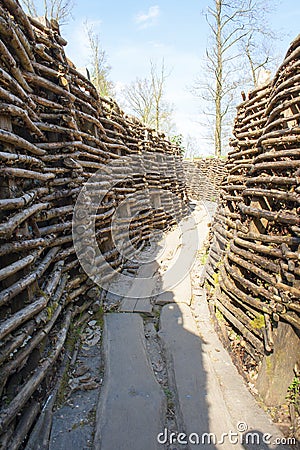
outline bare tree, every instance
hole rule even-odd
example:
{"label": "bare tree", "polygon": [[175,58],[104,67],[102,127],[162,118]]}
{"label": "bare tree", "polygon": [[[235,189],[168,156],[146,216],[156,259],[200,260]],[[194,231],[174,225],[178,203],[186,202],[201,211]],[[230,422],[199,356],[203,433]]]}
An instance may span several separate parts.
{"label": "bare tree", "polygon": [[184,157],[189,159],[193,159],[199,152],[199,145],[196,138],[188,134],[185,138],[185,150]]}
{"label": "bare tree", "polygon": [[150,79],[145,78],[143,79],[138,77],[126,87],[123,92],[127,107],[131,110],[132,114],[139,118],[143,124],[149,127],[154,127],[153,109],[154,105],[152,87]]}
{"label": "bare tree", "polygon": [[166,72],[164,60],[159,67],[150,60],[150,72],[149,77],[143,78],[137,78],[123,90],[123,94],[127,108],[142,121],[145,125],[166,133],[169,135],[173,133],[175,125],[172,120],[173,108],[171,104],[165,100],[165,96],[166,80],[170,74]]}
{"label": "bare tree", "polygon": [[90,55],[91,75],[91,80],[95,86],[100,96],[114,96],[114,86],[113,82],[109,80],[109,75],[111,68],[107,61],[107,56],[105,51],[101,47],[99,34],[95,33],[92,26],[87,23],[85,23],[86,30],[88,38],[89,45],[91,56]]}
{"label": "bare tree", "polygon": [[170,118],[172,113],[172,108],[169,103],[164,100],[165,91],[165,87],[166,81],[170,73],[166,73],[165,64],[163,59],[161,65],[158,69],[157,65],[150,61],[151,69],[150,73],[151,75],[151,83],[153,95],[154,111],[154,121],[155,127],[158,131],[162,127],[164,123],[166,124]]}
{"label": "bare tree", "polygon": [[[237,89],[242,87],[246,80],[249,84],[249,71],[254,82],[259,67],[264,67],[270,60],[269,53],[264,52],[260,46],[260,53],[257,53],[255,44],[260,36],[267,36],[266,23],[262,24],[259,17],[266,17],[268,1],[256,0],[213,0],[213,6],[209,6],[206,13],[206,20],[210,29],[210,36],[206,54],[206,66],[205,71],[207,80],[198,79],[193,90],[206,104],[205,114],[210,122],[209,127],[214,130],[213,140],[215,152],[215,156],[220,157],[223,150],[223,143],[226,139],[232,115],[234,104],[236,103]],[[240,69],[245,68],[249,64],[249,70]]]}
{"label": "bare tree", "polygon": [[35,0],[21,0],[21,2],[27,10],[28,14],[34,17],[37,17],[43,15],[49,20],[53,19],[57,21],[61,25],[66,24],[71,17],[74,4],[73,0],[45,0],[41,1]]}
{"label": "bare tree", "polygon": [[246,64],[249,68],[249,78],[245,77],[244,82],[245,86],[249,85],[249,89],[257,86],[259,73],[262,69],[267,71],[275,68],[278,64],[278,60],[274,53],[274,41],[279,37],[265,27],[256,30],[254,26],[244,39],[240,42],[240,50],[246,61]]}

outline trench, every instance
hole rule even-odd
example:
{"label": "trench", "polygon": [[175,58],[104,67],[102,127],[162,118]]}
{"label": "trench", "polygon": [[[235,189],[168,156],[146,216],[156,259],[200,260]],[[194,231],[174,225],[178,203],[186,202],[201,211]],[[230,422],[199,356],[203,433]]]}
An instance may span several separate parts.
{"label": "trench", "polygon": [[[214,321],[222,340],[248,384],[269,408],[286,407],[288,420],[279,424],[286,436],[298,436],[299,426],[299,159],[298,37],[293,41],[273,80],[251,92],[239,107],[233,133],[232,148],[226,160],[210,159],[183,161],[180,148],[168,141],[165,135],[145,127],[136,119],[126,116],[115,101],[99,96],[94,86],[69,63],[64,48],[66,43],[55,24],[27,17],[16,0],[1,0],[0,109],[0,389],[0,442],[3,449],[34,448],[43,436],[45,449],[49,443],[53,413],[74,395],[78,396],[78,408],[83,416],[67,429],[73,431],[88,428],[89,446],[97,446],[103,429],[96,419],[102,400],[106,366],[103,354],[111,324],[121,316],[127,317],[127,333],[137,329],[136,351],[142,351],[144,364],[163,418],[158,424],[175,432],[197,432],[195,423],[207,434],[221,418],[213,405],[219,401],[212,394],[217,391],[222,401],[225,433],[244,418],[242,410],[231,404],[230,375],[222,382],[221,368],[232,366],[219,342],[209,326],[210,320]],[[173,291],[175,280],[164,284],[176,253],[168,239],[189,221],[202,201],[208,202],[204,212],[209,218],[209,234],[200,261],[193,255],[199,267],[190,284],[179,283],[180,295]],[[184,377],[196,381],[195,395],[184,396],[179,388],[180,367],[189,367],[190,360],[199,365]],[[170,247],[170,254],[163,264],[155,259],[138,276],[141,257],[154,256],[163,237]],[[171,343],[174,330],[181,336],[177,346],[186,345],[192,356],[183,363]],[[180,264],[172,276],[177,280],[188,271],[184,252],[180,252]],[[152,275],[158,273],[160,267],[165,276],[156,278],[156,292],[162,303],[153,307]],[[148,435],[148,447],[158,428],[150,413]],[[262,433],[261,425],[249,414],[244,420]],[[255,407],[241,386],[238,394],[249,401],[249,412]],[[191,328],[175,328],[184,318]],[[187,236],[199,226],[191,223],[186,230]],[[91,397],[90,409],[86,410],[84,394]],[[196,245],[186,243],[187,253],[196,251]],[[213,350],[214,344],[222,356],[218,359]],[[189,408],[188,400],[194,396],[196,403]],[[255,412],[265,427],[265,416]],[[64,411],[57,429],[65,422]],[[181,302],[188,292],[190,302]],[[240,380],[235,372],[230,372],[233,379]],[[286,405],[286,393],[293,399]],[[131,442],[127,448],[141,448]],[[133,281],[144,277],[142,285]],[[240,412],[240,417],[233,414],[233,408]]]}

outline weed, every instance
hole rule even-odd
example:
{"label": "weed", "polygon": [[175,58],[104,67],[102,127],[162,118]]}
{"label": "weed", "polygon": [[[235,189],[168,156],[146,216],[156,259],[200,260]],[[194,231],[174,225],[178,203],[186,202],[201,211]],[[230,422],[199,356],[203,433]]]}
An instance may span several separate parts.
{"label": "weed", "polygon": [[220,310],[216,308],[215,314],[216,318],[218,321],[219,322],[225,322],[225,319],[223,315]]}
{"label": "weed", "polygon": [[94,315],[95,319],[96,320],[98,325],[103,329],[104,321],[104,309],[101,305]]}
{"label": "weed", "polygon": [[207,261],[208,257],[208,252],[207,252],[203,254],[202,254],[200,259],[200,263],[201,265],[205,265]]}
{"label": "weed", "polygon": [[263,314],[259,314],[258,316],[253,319],[250,323],[253,329],[261,329],[265,327],[265,320]]}
{"label": "weed", "polygon": [[165,388],[164,391],[165,394],[167,399],[167,408],[170,410],[174,408],[174,404],[173,395],[172,391],[168,388]]}
{"label": "weed", "polygon": [[168,388],[166,388],[165,387],[164,392],[168,400],[172,399],[173,397],[172,391]]}
{"label": "weed", "polygon": [[216,273],[213,274],[213,278],[215,286],[217,286],[219,283],[219,273],[214,272]]}
{"label": "weed", "polygon": [[288,400],[288,402],[294,405],[297,412],[300,413],[300,378],[295,376],[292,382],[288,388],[286,399]]}

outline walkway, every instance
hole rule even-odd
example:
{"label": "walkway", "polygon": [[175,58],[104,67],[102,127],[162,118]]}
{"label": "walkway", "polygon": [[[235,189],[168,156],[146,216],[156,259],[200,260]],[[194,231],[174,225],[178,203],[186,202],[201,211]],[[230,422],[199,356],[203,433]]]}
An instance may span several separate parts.
{"label": "walkway", "polygon": [[[156,260],[143,266],[138,276],[145,279],[143,283],[133,284],[127,291],[119,313],[105,313],[103,345],[105,373],[97,408],[94,450],[140,450],[204,448],[209,449],[251,449],[288,448],[274,443],[283,436],[264,411],[258,406],[219,340],[211,324],[205,293],[197,285],[197,278],[202,269],[196,255],[207,233],[209,217],[204,207],[197,206],[194,212],[194,220],[183,221],[181,229],[177,228],[167,234]],[[248,430],[248,445],[242,443],[242,438]],[[138,297],[152,289],[152,293],[139,301]],[[191,257],[196,263],[193,268],[189,267]],[[195,231],[198,236],[198,249],[195,245]],[[154,326],[159,315],[158,326]],[[253,445],[258,440],[260,445]]]}

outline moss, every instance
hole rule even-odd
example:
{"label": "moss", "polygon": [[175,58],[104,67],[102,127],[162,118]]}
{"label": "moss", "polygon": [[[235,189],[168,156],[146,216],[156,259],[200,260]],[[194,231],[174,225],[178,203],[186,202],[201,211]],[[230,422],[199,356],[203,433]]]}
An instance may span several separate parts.
{"label": "moss", "polygon": [[265,320],[263,315],[261,314],[259,314],[256,318],[251,321],[250,324],[253,329],[257,329],[257,330],[261,329],[265,327]]}
{"label": "moss", "polygon": [[102,306],[101,305],[94,315],[95,319],[96,320],[98,325],[103,329],[104,323],[104,310]]}
{"label": "moss", "polygon": [[48,305],[46,309],[48,318],[49,321],[51,319],[54,313],[58,306],[58,303],[57,302],[53,302],[52,305]]}
{"label": "moss", "polygon": [[219,285],[219,273],[215,273],[213,274],[213,278],[215,285],[215,286]]}
{"label": "moss", "polygon": [[225,319],[223,315],[220,311],[220,310],[216,308],[215,314],[216,318],[218,321],[219,322],[225,322]]}
{"label": "moss", "polygon": [[200,263],[201,265],[205,265],[207,261],[208,256],[208,252],[207,252],[203,254],[202,254],[200,259]]}
{"label": "moss", "polygon": [[68,372],[69,368],[69,364],[68,364],[64,373],[61,379],[59,390],[57,394],[56,401],[56,406],[59,407],[63,405],[68,387],[69,376]]}

